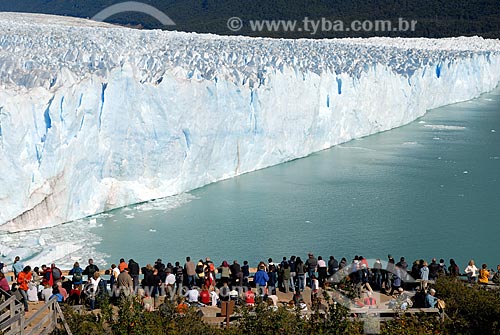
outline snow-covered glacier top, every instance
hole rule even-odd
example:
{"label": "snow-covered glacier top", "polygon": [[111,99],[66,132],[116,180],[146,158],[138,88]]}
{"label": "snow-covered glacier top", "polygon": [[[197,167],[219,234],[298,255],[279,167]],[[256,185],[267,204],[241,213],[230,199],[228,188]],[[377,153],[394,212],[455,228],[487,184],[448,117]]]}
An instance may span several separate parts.
{"label": "snow-covered glacier top", "polygon": [[0,230],[16,231],[51,226],[126,205],[185,192],[212,182],[305,156],[334,145],[406,124],[423,115],[428,109],[473,98],[494,88],[500,82],[500,41],[479,38],[419,39],[372,38],[368,39],[297,40],[232,37],[177,32],[136,30],[82,19],[19,13],[0,13],[0,186]]}
{"label": "snow-covered glacier top", "polygon": [[[317,73],[328,72],[337,74],[346,73],[358,77],[376,63],[384,63],[398,74],[409,75],[424,65],[437,64],[444,59],[468,58],[475,54],[500,53],[500,44],[496,41],[479,38],[417,39],[385,38],[317,40],[307,39],[295,40],[220,36],[214,35],[176,32],[135,30],[82,19],[35,14],[0,13],[0,26],[3,32],[0,38],[0,82],[26,88],[41,86],[49,89],[68,84],[68,80],[79,81],[88,74],[95,74],[105,77],[111,69],[120,67],[126,63],[133,64],[142,82],[159,83],[167,70],[179,77],[200,80],[226,79],[238,85],[256,86],[263,84],[269,71],[280,71],[287,65],[299,71]],[[71,72],[74,77],[62,79],[60,73],[63,69]]]}

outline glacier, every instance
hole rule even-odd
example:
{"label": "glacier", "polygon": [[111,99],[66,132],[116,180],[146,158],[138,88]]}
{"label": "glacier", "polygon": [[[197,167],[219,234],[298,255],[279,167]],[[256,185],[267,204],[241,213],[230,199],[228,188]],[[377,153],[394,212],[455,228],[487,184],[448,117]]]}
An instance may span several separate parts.
{"label": "glacier", "polygon": [[216,181],[299,158],[350,140],[398,127],[413,121],[430,109],[474,98],[496,87],[500,81],[500,42],[479,37],[436,39],[371,38],[367,39],[296,40],[233,37],[154,30],[137,30],[81,19],[34,14],[0,13],[0,231],[16,232],[54,226],[115,208],[182,193]]}

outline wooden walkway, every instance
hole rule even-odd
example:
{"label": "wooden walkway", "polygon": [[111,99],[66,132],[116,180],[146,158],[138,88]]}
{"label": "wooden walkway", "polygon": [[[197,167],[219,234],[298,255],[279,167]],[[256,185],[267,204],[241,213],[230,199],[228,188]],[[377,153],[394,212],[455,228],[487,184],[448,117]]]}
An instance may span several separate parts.
{"label": "wooden walkway", "polygon": [[68,325],[65,321],[64,317],[56,298],[51,299],[48,303],[42,302],[34,304],[30,304],[30,311],[25,313],[23,304],[16,300],[13,295],[0,305],[0,332],[6,335],[15,335],[13,334],[27,335],[50,334],[57,326],[60,319],[67,334],[72,335]]}

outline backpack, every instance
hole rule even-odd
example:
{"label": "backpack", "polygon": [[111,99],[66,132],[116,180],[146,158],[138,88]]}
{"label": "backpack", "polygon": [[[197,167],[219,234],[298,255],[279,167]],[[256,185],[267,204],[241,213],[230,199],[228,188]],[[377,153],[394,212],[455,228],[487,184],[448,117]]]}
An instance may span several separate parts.
{"label": "backpack", "polygon": [[105,295],[103,294],[107,293],[107,281],[103,279],[101,279],[98,284],[97,290],[97,294],[101,295]]}
{"label": "backpack", "polygon": [[73,274],[73,277],[72,278],[73,282],[81,282],[82,280],[82,272],[78,269],[77,268]]}
{"label": "backpack", "polygon": [[53,280],[56,280],[54,281],[61,279],[62,275],[61,270],[56,267],[52,269],[52,274]]}

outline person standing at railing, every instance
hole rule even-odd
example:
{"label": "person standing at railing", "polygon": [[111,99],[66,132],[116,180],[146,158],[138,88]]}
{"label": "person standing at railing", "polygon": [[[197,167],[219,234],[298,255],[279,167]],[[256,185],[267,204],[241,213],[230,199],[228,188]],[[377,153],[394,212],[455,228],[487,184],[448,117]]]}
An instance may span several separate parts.
{"label": "person standing at railing", "polygon": [[24,267],[23,263],[20,261],[20,257],[18,256],[16,256],[13,263],[12,267],[14,274],[14,275],[17,280],[18,275],[23,271]]}
{"label": "person standing at railing", "polygon": [[318,261],[317,260],[314,256],[313,253],[309,253],[308,256],[308,258],[305,263],[305,266],[307,270],[309,283],[309,286],[312,287],[312,283],[311,281],[313,274],[316,278],[316,273],[318,265]]}
{"label": "person standing at railing", "polygon": [[89,259],[88,262],[88,264],[84,270],[82,274],[88,276],[88,281],[90,281],[93,277],[94,279],[94,274],[95,272],[99,272],[99,268],[93,263],[93,259]]}
{"label": "person standing at railing", "polygon": [[28,304],[28,295],[27,293],[29,288],[28,284],[31,280],[32,276],[31,272],[31,268],[30,266],[26,266],[19,274],[17,278],[17,283],[19,284],[18,288],[23,298],[24,309],[26,313],[29,311]]}
{"label": "person standing at railing", "polygon": [[298,283],[297,286],[300,292],[303,292],[305,287],[305,265],[299,256],[298,258],[297,256],[295,263],[296,274]]}
{"label": "person standing at railing", "polygon": [[83,284],[83,269],[80,267],[78,262],[75,262],[72,269],[69,271],[69,275],[72,275],[72,281],[73,285],[80,286]]}

